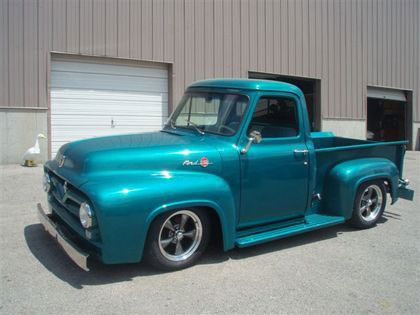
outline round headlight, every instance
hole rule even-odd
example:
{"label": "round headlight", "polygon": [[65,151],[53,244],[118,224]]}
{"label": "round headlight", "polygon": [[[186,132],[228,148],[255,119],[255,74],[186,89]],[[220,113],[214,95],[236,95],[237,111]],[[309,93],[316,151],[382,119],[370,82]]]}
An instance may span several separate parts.
{"label": "round headlight", "polygon": [[47,192],[49,192],[51,187],[51,183],[50,176],[46,173],[44,173],[42,182],[44,191]]}
{"label": "round headlight", "polygon": [[93,213],[91,208],[89,204],[85,202],[84,202],[80,205],[79,214],[79,218],[81,223],[84,228],[90,228],[92,225],[92,221]]}

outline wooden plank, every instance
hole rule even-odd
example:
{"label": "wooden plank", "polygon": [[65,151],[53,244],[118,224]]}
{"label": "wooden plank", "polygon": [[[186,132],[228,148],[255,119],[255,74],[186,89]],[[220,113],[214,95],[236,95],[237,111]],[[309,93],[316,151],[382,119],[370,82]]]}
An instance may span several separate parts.
{"label": "wooden plank", "polygon": [[195,44],[193,49],[195,49],[194,69],[195,75],[194,80],[200,80],[204,79],[204,43],[205,41],[204,24],[205,15],[204,10],[204,0],[196,0],[194,3],[194,42]]}
{"label": "wooden plank", "polygon": [[118,43],[118,57],[128,58],[130,54],[129,52],[130,46],[130,35],[129,31],[130,27],[129,22],[130,10],[129,1],[118,1],[118,28],[117,26],[118,31],[118,35],[117,39]]}
{"label": "wooden plank", "polygon": [[141,22],[141,37],[142,41],[141,45],[142,51],[142,59],[149,60],[153,59],[153,31],[152,29],[153,25],[152,21],[153,15],[153,10],[152,1],[146,0],[142,0],[142,6],[141,11],[142,15]]}
{"label": "wooden plank", "polygon": [[232,43],[232,0],[224,0],[223,3],[223,77],[232,77],[232,48],[233,50]]}
{"label": "wooden plank", "polygon": [[80,51],[82,54],[93,55],[93,29],[92,25],[93,9],[93,5],[92,0],[86,0],[80,2],[80,31],[81,29],[80,36]]}
{"label": "wooden plank", "polygon": [[93,55],[104,56],[106,52],[105,47],[106,40],[105,33],[106,3],[101,0],[93,0],[93,18],[92,22],[93,26]]}
{"label": "wooden plank", "polygon": [[232,76],[237,78],[241,76],[241,31],[240,7],[240,0],[232,0]]}
{"label": "wooden plank", "polygon": [[23,26],[23,0],[17,0],[15,1],[10,1],[8,8],[8,17],[9,25],[8,23],[9,33],[8,41],[9,53],[9,106],[16,107],[24,106],[24,95],[22,92],[24,88],[24,84],[23,53],[24,49]]}
{"label": "wooden plank", "polygon": [[79,37],[80,31],[79,26],[80,28],[79,14],[80,10],[79,5],[80,5],[79,0],[67,0],[66,21],[66,40],[67,40],[66,44],[67,52],[74,53],[79,53]]}
{"label": "wooden plank", "polygon": [[52,2],[53,14],[53,23],[52,27],[53,35],[53,50],[56,51],[66,52],[66,0],[56,0]]}
{"label": "wooden plank", "polygon": [[38,59],[38,38],[37,25],[38,21],[37,10],[37,2],[33,0],[25,1],[23,9],[24,26],[23,30],[24,38],[24,63],[23,67],[24,71],[24,107],[38,107],[38,69],[37,65]]}
{"label": "wooden plank", "polygon": [[0,0],[0,42],[2,43],[0,46],[0,107],[9,107],[9,42],[8,38],[9,36],[8,13],[8,0]]}
{"label": "wooden plank", "polygon": [[107,56],[112,56],[116,57],[118,54],[118,45],[117,40],[118,34],[117,30],[118,24],[118,18],[117,13],[118,7],[116,2],[112,0],[106,0],[106,14],[105,37],[105,52]]}
{"label": "wooden plank", "polygon": [[175,36],[174,32],[175,30],[174,25],[174,7],[175,3],[172,1],[165,1],[164,4],[164,48],[163,46],[164,54],[164,61],[174,62],[174,40]]}
{"label": "wooden plank", "polygon": [[213,78],[214,76],[214,17],[214,1],[212,0],[204,1],[205,7],[204,35],[205,39],[204,44],[204,74],[205,78]]}
{"label": "wooden plank", "polygon": [[165,35],[163,31],[164,31],[164,19],[163,0],[153,0],[153,6],[152,10],[153,14],[153,53],[153,60],[159,61],[163,61],[164,57],[164,53],[163,49],[164,45],[164,39]]}

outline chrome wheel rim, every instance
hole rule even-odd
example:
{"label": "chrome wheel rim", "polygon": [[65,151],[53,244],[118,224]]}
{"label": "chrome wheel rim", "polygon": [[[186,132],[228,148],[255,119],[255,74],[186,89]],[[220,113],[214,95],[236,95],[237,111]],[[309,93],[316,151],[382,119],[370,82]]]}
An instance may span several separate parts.
{"label": "chrome wheel rim", "polygon": [[180,261],[188,259],[197,249],[201,243],[202,235],[202,224],[200,219],[194,212],[187,210],[182,210],[174,213],[164,222],[160,230],[159,237],[159,248],[162,255],[170,261]]}
{"label": "chrome wheel rim", "polygon": [[375,185],[369,185],[364,191],[361,198],[359,205],[359,212],[361,216],[365,221],[370,222],[376,219],[380,212],[382,206],[383,200],[383,195],[381,190],[379,186]]}

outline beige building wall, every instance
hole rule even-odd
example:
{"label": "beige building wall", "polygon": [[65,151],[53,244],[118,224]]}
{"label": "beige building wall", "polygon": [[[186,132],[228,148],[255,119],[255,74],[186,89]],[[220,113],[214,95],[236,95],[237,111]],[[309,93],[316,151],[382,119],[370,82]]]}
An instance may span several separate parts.
{"label": "beige building wall", "polygon": [[[177,103],[187,85],[196,80],[218,77],[247,77],[249,71],[254,71],[317,78],[321,80],[321,102],[324,127],[331,126],[341,133],[340,128],[331,125],[335,119],[352,121],[366,119],[366,89],[367,85],[391,87],[413,91],[413,120],[420,123],[420,81],[419,77],[420,33],[420,0],[283,0],[186,0],[182,1],[162,0],[110,0],[106,1],[80,0],[0,0],[0,112],[11,111],[15,107],[25,107],[28,111],[49,106],[48,95],[50,51],[75,54],[172,63],[173,103]],[[25,133],[30,139],[34,136]]]}

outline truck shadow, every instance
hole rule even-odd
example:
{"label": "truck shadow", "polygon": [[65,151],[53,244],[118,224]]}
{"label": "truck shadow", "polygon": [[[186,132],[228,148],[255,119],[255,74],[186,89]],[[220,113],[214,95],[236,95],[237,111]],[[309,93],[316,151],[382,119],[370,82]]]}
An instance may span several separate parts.
{"label": "truck shadow", "polygon": [[[111,265],[104,265],[98,262],[93,261],[90,265],[90,271],[86,272],[78,268],[63,252],[60,247],[45,231],[41,224],[33,224],[25,227],[24,231],[24,235],[28,248],[35,257],[44,267],[58,278],[67,283],[74,288],[81,289],[86,285],[100,285],[130,281],[135,278],[158,275],[165,273],[154,269],[144,263]],[[228,252],[224,252],[218,245],[212,244],[198,264],[215,264],[222,263],[230,259],[237,260],[265,254],[312,243],[326,240],[337,237],[341,234],[358,230],[343,224],[324,229],[303,234],[247,248],[236,248]],[[380,219],[379,224],[386,222],[389,219],[385,216]]]}

